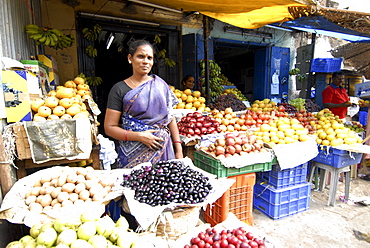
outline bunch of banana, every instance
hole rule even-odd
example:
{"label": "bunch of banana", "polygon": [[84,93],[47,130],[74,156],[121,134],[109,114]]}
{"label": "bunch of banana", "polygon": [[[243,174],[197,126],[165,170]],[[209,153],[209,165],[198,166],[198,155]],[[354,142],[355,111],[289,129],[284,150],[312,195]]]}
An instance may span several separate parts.
{"label": "bunch of banana", "polygon": [[36,25],[32,24],[25,25],[26,33],[30,35],[29,37],[32,39],[33,39],[43,45],[47,46],[51,46],[55,45],[56,41],[58,41],[58,37],[56,34],[54,29],[49,30],[51,29],[42,28],[42,29]]}
{"label": "bunch of banana", "polygon": [[154,39],[154,43],[157,44],[161,43],[161,37],[160,39],[159,35],[155,35]]}
{"label": "bunch of banana", "polygon": [[167,58],[165,58],[164,63],[166,66],[173,67],[177,64],[176,63],[174,60]]}
{"label": "bunch of banana", "polygon": [[92,28],[84,28],[82,31],[84,38],[90,41],[94,41],[98,38],[100,33],[101,33],[102,29],[102,27],[98,24],[97,24]]}
{"label": "bunch of banana", "polygon": [[166,51],[167,53],[166,49],[163,49],[157,53],[158,57],[163,58],[167,57],[166,56]]}
{"label": "bunch of banana", "polygon": [[55,50],[62,49],[69,47],[70,47],[74,44],[75,40],[72,34],[70,34],[66,35],[60,36],[58,40],[54,46],[52,46]]}
{"label": "bunch of banana", "polygon": [[32,24],[25,25],[26,33],[30,35],[29,38],[33,39],[35,40],[37,45],[41,45],[48,46],[55,49],[64,49],[64,48],[72,46],[74,43],[74,39],[72,35],[66,35],[61,31],[57,29],[45,28],[41,28],[36,25]]}
{"label": "bunch of banana", "polygon": [[97,49],[90,45],[86,47],[85,50],[86,54],[91,57],[96,57],[97,55]]}
{"label": "bunch of banana", "polygon": [[90,86],[97,86],[101,84],[102,83],[102,79],[99,77],[87,77],[85,78],[86,84],[88,84]]}
{"label": "bunch of banana", "polygon": [[29,24],[25,26],[26,32],[27,34],[32,35],[40,34],[44,31],[38,26],[33,24]]}

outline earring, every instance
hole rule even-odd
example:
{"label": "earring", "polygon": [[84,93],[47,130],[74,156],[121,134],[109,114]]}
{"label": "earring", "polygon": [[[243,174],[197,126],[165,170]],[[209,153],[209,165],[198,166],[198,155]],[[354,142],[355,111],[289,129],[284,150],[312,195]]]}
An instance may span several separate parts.
{"label": "earring", "polygon": [[129,61],[129,64],[131,64],[131,61]]}

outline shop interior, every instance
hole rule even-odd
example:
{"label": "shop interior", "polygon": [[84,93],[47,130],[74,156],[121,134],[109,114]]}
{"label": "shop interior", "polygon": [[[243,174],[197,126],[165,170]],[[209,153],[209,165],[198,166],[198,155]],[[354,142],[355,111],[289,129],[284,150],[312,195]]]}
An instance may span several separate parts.
{"label": "shop interior", "polygon": [[235,48],[231,47],[215,46],[214,50],[214,54],[215,62],[221,67],[221,71],[228,79],[232,83],[251,101],[253,97],[254,73],[254,52],[252,49],[244,48]]}

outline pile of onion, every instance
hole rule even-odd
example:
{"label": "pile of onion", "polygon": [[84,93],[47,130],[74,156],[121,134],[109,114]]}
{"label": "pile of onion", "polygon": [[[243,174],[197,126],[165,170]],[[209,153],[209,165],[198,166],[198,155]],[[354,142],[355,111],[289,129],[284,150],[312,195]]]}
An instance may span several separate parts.
{"label": "pile of onion", "polygon": [[219,138],[212,144],[207,147],[200,147],[200,149],[208,153],[219,159],[222,158],[229,157],[237,155],[243,155],[251,153],[256,153],[268,151],[263,147],[263,141],[253,134],[245,133],[241,133],[235,132],[233,133],[226,133],[223,138]]}
{"label": "pile of onion", "polygon": [[35,182],[32,188],[25,196],[25,202],[30,211],[40,212],[48,210],[55,209],[66,206],[77,205],[85,202],[94,201],[102,201],[105,196],[110,192],[114,182],[107,177],[100,178],[92,167],[78,167],[74,168],[66,167],[59,174],[53,175],[45,173],[39,180]]}

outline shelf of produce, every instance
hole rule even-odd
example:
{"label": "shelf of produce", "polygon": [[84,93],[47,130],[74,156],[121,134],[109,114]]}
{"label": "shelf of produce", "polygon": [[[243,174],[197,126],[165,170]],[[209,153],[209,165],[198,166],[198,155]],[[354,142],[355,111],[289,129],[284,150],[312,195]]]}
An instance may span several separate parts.
{"label": "shelf of produce", "polygon": [[[18,168],[17,171],[17,178],[19,179],[24,177],[27,176],[26,171],[26,169],[45,167],[50,166],[63,164],[76,162],[85,160],[87,159],[80,159],[70,160],[66,159],[58,160],[54,160],[50,161],[40,164],[33,163],[32,159],[26,159],[22,160],[16,160],[15,163]],[[103,169],[102,168],[99,158],[100,145],[95,145],[97,146],[93,146],[91,154],[89,159],[93,159],[93,163],[92,167],[97,170]]]}

